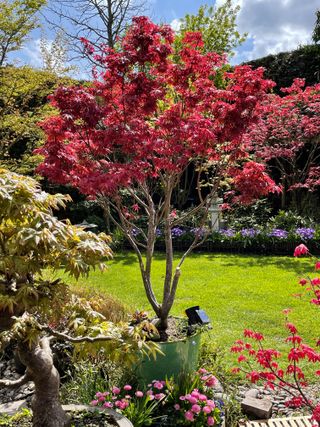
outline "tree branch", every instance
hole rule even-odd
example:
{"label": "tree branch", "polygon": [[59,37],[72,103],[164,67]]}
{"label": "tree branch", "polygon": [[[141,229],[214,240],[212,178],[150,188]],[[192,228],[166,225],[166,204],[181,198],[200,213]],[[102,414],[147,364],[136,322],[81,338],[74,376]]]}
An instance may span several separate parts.
{"label": "tree branch", "polygon": [[27,373],[24,375],[16,380],[11,380],[3,379],[5,380],[0,380],[0,389],[1,387],[12,388],[17,388],[23,385],[32,380],[32,379],[29,373]]}

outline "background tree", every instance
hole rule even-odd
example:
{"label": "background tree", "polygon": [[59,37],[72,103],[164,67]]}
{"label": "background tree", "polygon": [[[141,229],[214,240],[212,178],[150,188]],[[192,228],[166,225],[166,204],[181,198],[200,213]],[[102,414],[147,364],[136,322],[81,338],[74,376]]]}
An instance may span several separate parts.
{"label": "background tree", "polygon": [[316,19],[315,26],[313,31],[312,38],[314,42],[314,43],[318,43],[320,40],[320,11],[319,9],[316,13]]}
{"label": "background tree", "polygon": [[320,155],[320,84],[304,88],[305,83],[304,79],[295,79],[291,87],[282,89],[282,96],[271,94],[269,98],[261,107],[260,119],[257,123],[253,124],[244,138],[251,147],[257,157],[267,161],[274,177],[283,186],[282,199],[282,210],[290,206],[299,212],[303,211],[308,195],[318,189],[320,185],[320,169],[319,165]]}
{"label": "background tree", "polygon": [[180,20],[180,27],[177,33],[176,43],[181,46],[181,41],[187,31],[197,31],[201,32],[204,43],[204,48],[205,52],[215,52],[220,54],[224,53],[230,55],[234,54],[233,50],[245,41],[247,36],[247,32],[241,35],[238,31],[236,22],[237,16],[241,7],[232,5],[232,0],[226,0],[224,4],[218,7],[205,5],[200,7],[196,15],[191,15],[187,14],[184,18]]}
{"label": "background tree", "polygon": [[54,39],[50,41],[42,34],[40,41],[40,51],[43,63],[43,69],[51,73],[53,73],[59,76],[62,76],[75,69],[75,67],[67,66],[68,60],[68,40],[62,30],[58,30],[56,34]]}
{"label": "background tree", "polygon": [[33,150],[44,142],[44,135],[42,131],[37,123],[49,115],[54,113],[54,109],[48,104],[48,96],[61,83],[67,84],[73,82],[68,78],[61,79],[56,75],[46,71],[35,70],[28,67],[17,68],[8,66],[1,69],[0,74],[0,166],[9,169],[14,172],[32,175],[36,166],[39,162],[39,156],[33,155]]}
{"label": "background tree", "polygon": [[[35,180],[0,169],[0,344],[3,346],[12,341],[17,344],[17,353],[21,362],[26,366],[26,372],[21,378],[12,381],[5,379],[0,380],[0,387],[17,387],[31,380],[36,385],[32,401],[33,419],[33,427],[66,427],[68,419],[59,402],[59,374],[53,363],[49,340],[56,338],[78,345],[103,343],[116,345],[120,354],[125,353],[133,346],[133,352],[137,355],[139,333],[140,329],[132,328],[126,325],[115,327],[89,305],[68,296],[68,286],[50,272],[60,269],[74,277],[86,276],[91,268],[97,267],[103,270],[105,266],[102,260],[111,256],[111,251],[108,245],[110,240],[105,234],[97,235],[67,222],[62,222],[53,216],[53,210],[64,206],[69,197],[58,195],[50,195],[42,191]],[[58,325],[57,329],[53,329],[53,324]]]}
{"label": "background tree", "polygon": [[37,14],[45,3],[45,0],[0,0],[0,67],[4,65],[7,62],[9,53],[20,49],[27,39],[30,32],[38,26],[38,21]]}
{"label": "background tree", "polygon": [[[197,14],[193,15],[187,14],[184,18],[179,21],[179,28],[176,33],[175,43],[175,47],[178,53],[176,57],[179,57],[179,52],[182,47],[182,40],[187,31],[197,31],[201,32],[204,45],[204,52],[214,52],[230,56],[234,55],[234,49],[246,40],[247,34],[241,34],[237,31],[236,19],[241,7],[232,5],[232,0],[226,0],[224,4],[218,7],[205,5],[200,7]],[[186,170],[179,185],[174,192],[174,204],[180,210],[188,208],[194,201],[195,196],[193,189],[196,185],[196,177],[194,165],[190,165]],[[216,73],[215,80],[217,86],[223,87],[225,83],[222,78],[223,72],[229,69],[228,65],[224,64],[221,71]]]}
{"label": "background tree", "polygon": [[[82,46],[81,38],[89,39],[93,46],[98,49],[101,43],[114,48],[118,38],[122,36],[133,16],[141,15],[146,9],[146,0],[51,0],[48,6],[48,10],[52,13],[46,18],[54,28],[60,28],[69,40],[70,48],[73,52],[74,56],[78,58],[84,56],[94,63],[94,59]],[[55,19],[51,18],[53,12]]]}
{"label": "background tree", "polygon": [[[255,119],[256,106],[272,83],[263,79],[263,69],[253,71],[248,67],[236,67],[234,72],[226,74],[226,89],[217,89],[212,77],[223,62],[220,56],[214,53],[204,53],[201,33],[186,33],[178,64],[173,61],[173,32],[169,26],[157,26],[145,17],[135,18],[121,43],[121,48],[116,51],[106,49],[94,54],[105,69],[90,88],[80,87],[58,88],[52,102],[59,110],[60,114],[45,121],[43,127],[47,135],[47,142],[38,152],[46,157],[38,171],[56,183],[69,183],[91,198],[96,198],[114,223],[124,233],[137,255],[146,296],[160,321],[159,329],[166,330],[169,314],[173,304],[181,273],[180,269],[188,253],[206,237],[199,231],[190,247],[174,267],[172,231],[194,213],[198,213],[201,219],[198,224],[200,228],[206,223],[208,210],[224,176],[232,175],[236,187],[243,191],[237,198],[246,202],[253,198],[277,189],[264,172],[264,166],[249,162],[242,167],[242,160],[246,155],[240,138],[250,123]],[[178,218],[172,206],[172,194],[190,163],[197,165],[199,199],[192,210]],[[161,302],[156,296],[151,277],[155,243],[159,229],[163,229],[165,241],[166,261]],[[203,194],[201,194],[202,182],[210,169]],[[88,41],[85,45],[90,52],[95,49]],[[142,226],[141,219],[144,215],[145,221]]]}

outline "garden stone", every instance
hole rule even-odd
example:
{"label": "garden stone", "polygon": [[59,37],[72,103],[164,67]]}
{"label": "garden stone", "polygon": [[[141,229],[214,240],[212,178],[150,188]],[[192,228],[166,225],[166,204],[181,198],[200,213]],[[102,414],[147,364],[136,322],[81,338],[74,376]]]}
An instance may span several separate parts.
{"label": "garden stone", "polygon": [[29,407],[28,406],[26,400],[19,400],[17,401],[5,403],[0,405],[0,414],[6,414],[11,416],[15,414],[21,410],[21,409]]}
{"label": "garden stone", "polygon": [[258,419],[267,419],[271,417],[272,411],[272,403],[268,400],[261,399],[257,399],[252,397],[246,397],[241,403],[241,405],[243,412],[249,415],[251,415]]}
{"label": "garden stone", "polygon": [[218,393],[223,393],[224,390],[223,389],[222,385],[218,379],[216,379],[216,384],[215,382],[214,390]]}
{"label": "garden stone", "polygon": [[256,389],[253,388],[249,390],[245,393],[245,397],[259,398],[258,397],[259,393],[260,392]]}

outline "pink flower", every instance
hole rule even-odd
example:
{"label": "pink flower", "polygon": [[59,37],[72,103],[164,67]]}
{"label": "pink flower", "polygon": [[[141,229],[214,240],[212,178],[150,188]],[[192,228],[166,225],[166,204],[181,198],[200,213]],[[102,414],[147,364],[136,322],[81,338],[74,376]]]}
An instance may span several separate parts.
{"label": "pink flower", "polygon": [[198,414],[201,412],[201,408],[200,405],[196,404],[193,404],[191,408],[191,411],[194,413]]}
{"label": "pink flower", "polygon": [[202,409],[205,414],[208,414],[212,412],[212,408],[209,406],[207,405],[202,408],[204,409]]}
{"label": "pink flower", "polygon": [[99,402],[98,400],[94,400],[89,403],[93,406],[97,406]]}
{"label": "pink flower", "polygon": [[175,410],[180,410],[180,405],[179,404],[175,404],[174,407]]}
{"label": "pink flower", "polygon": [[184,415],[186,419],[186,420],[190,421],[194,421],[194,416],[193,412],[189,410],[190,411],[187,411]]}
{"label": "pink flower", "polygon": [[207,370],[203,368],[200,368],[199,371],[199,373],[203,374],[207,373]]}
{"label": "pink flower", "polygon": [[207,387],[214,387],[216,383],[216,378],[213,376],[212,376],[205,382],[207,383],[205,383]]}
{"label": "pink flower", "polygon": [[123,410],[127,408],[129,406],[129,402],[128,402],[124,400],[123,399],[120,403],[119,409]]}
{"label": "pink flower", "polygon": [[207,402],[206,402],[208,406],[212,407],[210,408],[215,408],[215,402],[212,400],[207,400]]}
{"label": "pink flower", "polygon": [[164,398],[165,396],[165,394],[163,393],[158,393],[160,394],[155,394],[154,396],[156,400],[160,400]]}
{"label": "pink flower", "polygon": [[180,395],[179,400],[184,401],[186,400],[186,396],[181,396]]}
{"label": "pink flower", "polygon": [[103,405],[104,408],[112,408],[113,406],[114,405],[110,402],[105,402]]}
{"label": "pink flower", "polygon": [[315,270],[320,270],[320,261],[317,261],[315,265]]}
{"label": "pink flower", "polygon": [[124,388],[123,386],[124,390],[129,391],[132,389],[132,386],[127,384],[126,386],[125,384]]}
{"label": "pink flower", "polygon": [[213,426],[215,423],[214,418],[210,416],[207,418],[207,425],[209,426]]}
{"label": "pink flower", "polygon": [[136,391],[135,395],[137,395],[135,396],[139,398],[143,397],[143,392],[141,391]]}
{"label": "pink flower", "polygon": [[199,399],[199,400],[203,401],[207,401],[207,396],[203,394],[200,394]]}
{"label": "pink flower", "polygon": [[198,399],[192,396],[190,396],[187,400],[192,404],[196,404],[198,401]]}
{"label": "pink flower", "polygon": [[161,390],[163,389],[164,385],[163,386],[162,382],[158,381],[156,381],[153,385],[156,389]]}
{"label": "pink flower", "polygon": [[116,394],[116,395],[120,393],[121,389],[117,387],[115,387],[112,389],[112,393]]}
{"label": "pink flower", "polygon": [[176,218],[177,217],[177,213],[176,209],[175,209],[171,211],[170,216],[172,218]]}
{"label": "pink flower", "polygon": [[294,253],[294,257],[298,257],[302,255],[308,254],[309,252],[308,248],[303,244],[301,244],[295,248]]}
{"label": "pink flower", "polygon": [[197,399],[199,399],[200,393],[199,394],[198,389],[197,391],[196,389],[192,391],[191,396]]}

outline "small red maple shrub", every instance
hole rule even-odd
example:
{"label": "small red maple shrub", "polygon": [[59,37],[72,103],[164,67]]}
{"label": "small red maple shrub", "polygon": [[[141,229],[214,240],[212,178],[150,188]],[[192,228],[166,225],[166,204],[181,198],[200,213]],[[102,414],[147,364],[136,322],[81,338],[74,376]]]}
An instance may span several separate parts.
{"label": "small red maple shrub", "polygon": [[[255,197],[280,190],[264,171],[264,167],[252,159],[246,164],[248,154],[242,136],[250,124],[258,119],[257,106],[265,97],[267,90],[274,86],[271,81],[263,79],[263,69],[252,70],[249,66],[235,67],[233,72],[224,74],[225,89],[215,87],[215,73],[225,59],[214,53],[204,53],[201,33],[186,33],[178,59],[174,54],[173,33],[171,27],[155,25],[146,17],[134,18],[118,50],[113,50],[103,45],[98,53],[88,41],[84,40],[85,48],[103,68],[102,72],[94,72],[95,79],[89,87],[60,87],[50,99],[60,113],[42,123],[47,139],[46,144],[37,151],[45,157],[37,171],[54,182],[73,185],[88,197],[96,198],[114,223],[122,230],[137,254],[144,286],[149,302],[160,319],[162,328],[166,327],[168,314],[173,304],[180,275],[180,268],[187,255],[202,239],[198,234],[189,249],[174,268],[171,230],[185,220],[188,214],[177,217],[172,205],[172,195],[187,167],[192,163],[198,174],[199,194],[204,171],[209,171],[204,193],[190,214],[202,213],[202,224],[206,221],[208,209],[218,190],[221,180],[231,175],[237,188],[242,192],[242,200],[248,202]],[[153,289],[151,278],[152,263],[157,227],[164,228],[166,259],[162,302],[158,301]],[[147,216],[147,225],[144,229],[139,222],[142,215]],[[135,237],[138,230],[140,241]]]}
{"label": "small red maple shrub", "polygon": [[[303,338],[298,334],[298,330],[294,324],[289,321],[289,317],[290,309],[284,309],[283,312],[285,316],[285,326],[289,333],[285,340],[289,345],[286,364],[283,366],[284,362],[279,360],[281,353],[275,349],[265,347],[263,343],[264,337],[262,334],[249,329],[244,330],[244,339],[237,340],[231,348],[231,352],[240,354],[237,359],[239,365],[231,370],[235,373],[243,372],[252,383],[263,381],[266,387],[272,389],[278,388],[282,391],[287,393],[288,397],[286,405],[293,408],[298,408],[302,406],[307,406],[313,411],[312,420],[315,426],[320,425],[320,403],[310,400],[307,395],[305,389],[308,384],[305,376],[304,369],[306,361],[315,365],[314,375],[320,376],[320,351],[310,346],[303,342]],[[312,278],[301,278],[299,282],[306,292],[312,294],[311,304],[320,305],[320,277]],[[294,256],[309,255],[309,250],[305,245],[301,244],[294,250]],[[318,260],[315,265],[315,271],[319,270],[320,263]],[[320,346],[320,340],[317,340],[316,347]]]}

